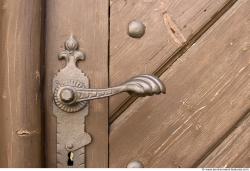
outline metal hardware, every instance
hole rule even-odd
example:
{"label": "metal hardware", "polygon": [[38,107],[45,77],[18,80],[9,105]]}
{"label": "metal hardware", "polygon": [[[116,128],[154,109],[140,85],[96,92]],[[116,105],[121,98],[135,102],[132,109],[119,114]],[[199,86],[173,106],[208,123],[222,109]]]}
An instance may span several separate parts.
{"label": "metal hardware", "polygon": [[85,132],[85,118],[88,114],[88,101],[90,100],[108,97],[123,92],[127,92],[133,95],[142,96],[151,96],[155,94],[165,93],[165,86],[159,79],[151,75],[143,75],[137,76],[118,86],[105,89],[89,89],[89,80],[85,74],[76,65],[77,61],[86,59],[85,58],[84,54],[78,50],[78,43],[72,35],[65,43],[65,50],[59,54],[59,59],[66,59],[66,66],[57,73],[53,80],[53,96],[54,100],[53,107],[53,112],[57,119],[57,167],[85,167],[85,146],[91,142],[91,138],[89,134]]}
{"label": "metal hardware", "polygon": [[[82,102],[68,106],[69,102],[76,97],[71,90],[73,86],[73,88],[89,88],[89,81],[87,77],[76,65],[77,61],[84,60],[85,56],[82,52],[78,50],[78,43],[72,35],[65,43],[65,50],[59,54],[59,59],[65,59],[67,65],[57,73],[53,80],[54,103],[53,104],[53,113],[57,118],[57,167],[85,167],[85,146],[91,142],[91,138],[89,134],[85,132],[85,117],[87,116],[88,112],[87,102]],[[68,115],[70,111],[73,115]],[[63,86],[63,92],[61,90]]]}
{"label": "metal hardware", "polygon": [[131,21],[128,25],[128,35],[134,38],[140,38],[144,35],[146,27],[145,26],[142,22],[138,20],[133,20],[135,21]]}
{"label": "metal hardware", "polygon": [[80,82],[76,80],[69,80],[74,84],[68,85],[63,84],[61,87],[60,85],[55,88],[54,94],[55,104],[62,110],[66,112],[70,112],[70,113],[79,111],[85,107],[87,103],[88,100],[103,98],[117,94],[122,92],[126,92],[139,96],[150,96],[156,94],[165,93],[165,88],[162,82],[157,78],[153,76],[149,75],[141,75],[139,76],[133,77],[133,78],[121,85],[112,88],[102,89],[88,89],[83,86],[78,86],[78,87],[75,85],[81,85],[81,82]]}
{"label": "metal hardware", "polygon": [[127,168],[144,168],[143,164],[141,163],[143,162],[137,161],[131,161],[127,166]]}

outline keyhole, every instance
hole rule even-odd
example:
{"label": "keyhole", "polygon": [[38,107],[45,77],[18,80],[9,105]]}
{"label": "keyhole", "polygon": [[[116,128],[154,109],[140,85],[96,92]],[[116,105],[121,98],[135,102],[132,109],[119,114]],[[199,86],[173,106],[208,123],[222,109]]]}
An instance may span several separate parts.
{"label": "keyhole", "polygon": [[73,159],[73,152],[69,152],[68,155],[68,163],[67,161],[68,166],[73,166],[73,162],[74,164]]}

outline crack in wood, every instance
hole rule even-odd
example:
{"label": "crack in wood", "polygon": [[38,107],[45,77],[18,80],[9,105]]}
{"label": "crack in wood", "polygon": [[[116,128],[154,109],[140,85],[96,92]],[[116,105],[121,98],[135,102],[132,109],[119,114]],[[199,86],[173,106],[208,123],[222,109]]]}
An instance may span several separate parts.
{"label": "crack in wood", "polygon": [[163,15],[164,24],[165,24],[168,31],[170,35],[176,43],[180,45],[184,44],[187,40],[175,23],[170,15],[166,12],[164,12]]}

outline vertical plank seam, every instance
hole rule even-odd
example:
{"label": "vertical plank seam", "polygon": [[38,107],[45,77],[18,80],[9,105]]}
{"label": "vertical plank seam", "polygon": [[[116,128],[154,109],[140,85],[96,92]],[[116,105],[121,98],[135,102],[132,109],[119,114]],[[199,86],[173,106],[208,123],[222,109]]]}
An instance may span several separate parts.
{"label": "vertical plank seam", "polygon": [[[173,65],[175,61],[181,57],[192,45],[196,43],[203,34],[210,28],[227,12],[237,1],[238,0],[230,0],[225,5],[212,16],[210,20],[195,33],[186,43],[175,51],[170,57],[170,58],[165,61],[158,69],[153,72],[153,76],[154,75],[159,77]],[[109,125],[111,125],[127,108],[137,100],[137,97],[133,97],[133,96],[125,99],[121,104],[113,113],[109,118]]]}
{"label": "vertical plank seam", "polygon": [[41,21],[40,46],[40,64],[39,68],[40,72],[40,88],[39,90],[41,94],[40,98],[40,102],[41,120],[41,137],[42,141],[41,153],[42,157],[41,155],[42,162],[41,160],[41,166],[44,167],[46,166],[46,155],[45,138],[46,140],[45,131],[45,108],[42,106],[45,106],[44,98],[44,94],[45,90],[44,91],[45,83],[45,66],[44,68],[45,62],[45,45],[46,27],[46,21],[45,23],[46,15],[45,9],[46,5],[46,0],[42,0],[41,3]]}
{"label": "vertical plank seam", "polygon": [[[110,87],[110,7],[111,3],[110,5],[110,0],[108,0],[108,55],[107,53],[108,57],[108,67],[107,65],[108,69],[108,87]],[[109,140],[109,136],[110,128],[108,124],[108,169],[109,167],[110,160],[109,153],[110,149]],[[110,107],[110,98],[108,98],[108,116],[110,111],[109,105]],[[108,120],[109,122],[109,119]]]}

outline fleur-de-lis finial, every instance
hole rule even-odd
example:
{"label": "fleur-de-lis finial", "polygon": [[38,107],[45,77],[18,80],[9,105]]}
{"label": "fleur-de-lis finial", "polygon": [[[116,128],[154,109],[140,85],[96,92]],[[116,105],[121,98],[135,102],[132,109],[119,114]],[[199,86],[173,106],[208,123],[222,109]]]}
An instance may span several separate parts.
{"label": "fleur-de-lis finial", "polygon": [[65,45],[65,49],[69,51],[73,51],[78,50],[78,46],[80,45],[78,43],[72,34],[69,39],[66,41],[65,42],[64,47]]}
{"label": "fleur-de-lis finial", "polygon": [[65,50],[60,53],[59,52],[58,58],[61,59],[65,59],[67,63],[66,66],[70,63],[74,62],[72,63],[76,64],[78,60],[84,60],[85,58],[85,57],[84,53],[79,50],[79,44],[78,42],[73,35],[71,35],[68,40],[66,40],[64,44]]}

